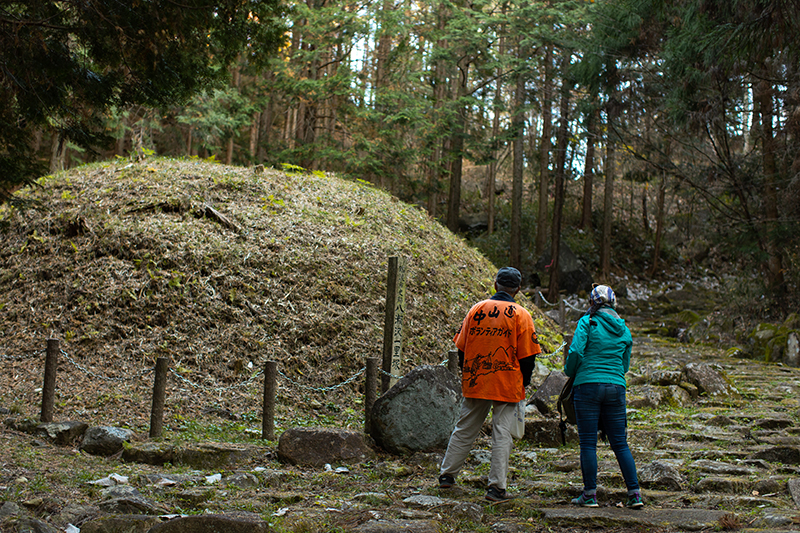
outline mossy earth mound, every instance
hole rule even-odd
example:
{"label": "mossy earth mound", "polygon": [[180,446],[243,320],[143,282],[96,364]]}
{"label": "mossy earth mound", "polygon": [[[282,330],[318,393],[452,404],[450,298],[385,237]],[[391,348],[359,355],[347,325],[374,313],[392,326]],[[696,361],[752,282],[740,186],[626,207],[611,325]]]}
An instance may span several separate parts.
{"label": "mossy earth mound", "polygon": [[[354,404],[363,392],[362,378],[337,387],[362,369],[367,357],[381,357],[388,257],[407,257],[407,284],[402,373],[420,364],[442,363],[464,313],[472,303],[491,294],[495,266],[421,210],[363,182],[344,180],[323,172],[255,170],[193,159],[177,160],[156,158],[137,162],[125,160],[88,165],[48,177],[14,195],[25,207],[0,206],[0,353],[6,367],[0,385],[0,403],[24,415],[38,415],[43,368],[24,359],[39,356],[49,338],[60,339],[64,356],[59,375],[55,418],[139,427],[147,425],[152,376],[147,373],[158,357],[168,357],[172,368],[167,414],[175,419],[190,419],[209,409],[236,417],[259,413],[259,372],[266,360],[277,360],[283,379],[278,416],[287,416],[295,406],[311,407],[324,418]],[[518,300],[533,314],[546,352],[558,347],[562,339],[553,324],[524,297]]]}

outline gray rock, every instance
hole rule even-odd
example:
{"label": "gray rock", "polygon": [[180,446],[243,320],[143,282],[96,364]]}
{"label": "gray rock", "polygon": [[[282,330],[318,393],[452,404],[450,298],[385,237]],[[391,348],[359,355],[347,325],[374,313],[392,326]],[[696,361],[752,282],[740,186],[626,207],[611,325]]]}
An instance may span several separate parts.
{"label": "gray rock", "polygon": [[77,503],[67,503],[58,514],[52,517],[51,523],[65,526],[68,524],[80,524],[99,515],[99,509],[97,506],[76,504]]}
{"label": "gray rock", "polygon": [[792,518],[779,514],[775,511],[767,511],[762,517],[755,521],[753,526],[770,531],[774,531],[778,528],[789,526],[795,523]]}
{"label": "gray rock", "polygon": [[268,524],[255,515],[232,516],[228,515],[199,515],[197,516],[188,516],[174,519],[151,528],[149,533],[267,533],[270,529]]}
{"label": "gray rock", "polygon": [[86,423],[78,421],[67,421],[55,423],[44,423],[37,425],[32,434],[45,438],[54,443],[60,445],[68,445],[80,438],[87,430],[88,426]]}
{"label": "gray rock", "polygon": [[783,358],[783,363],[792,367],[800,367],[800,340],[797,333],[791,332],[788,336],[786,349]]}
{"label": "gray rock", "polygon": [[692,399],[690,393],[678,385],[668,385],[666,388],[664,397],[671,407],[685,407],[691,405]]}
{"label": "gray rock", "polygon": [[541,414],[545,416],[558,416],[557,403],[558,397],[564,385],[568,379],[566,375],[560,371],[552,371],[537,389],[528,402],[529,405],[534,405]]}
{"label": "gray rock", "polygon": [[800,464],[800,450],[798,447],[790,446],[775,446],[753,453],[748,459],[760,459],[769,462],[773,462],[792,465]]}
{"label": "gray rock", "polygon": [[349,430],[326,428],[293,428],[284,432],[279,439],[278,456],[282,461],[292,464],[315,466],[321,466],[325,464],[346,463],[356,463],[364,461],[374,456],[372,449],[367,446],[363,434]]}
{"label": "gray rock", "polygon": [[453,500],[448,500],[434,496],[424,495],[414,495],[404,499],[403,503],[409,507],[426,509],[428,508],[439,507],[443,505],[457,503]]}
{"label": "gray rock", "polygon": [[650,382],[655,385],[663,386],[678,385],[682,382],[682,372],[675,370],[671,371],[665,370],[659,370],[653,372],[650,376]]}
{"label": "gray rock", "polygon": [[793,420],[786,418],[763,418],[753,422],[752,427],[766,430],[779,429],[790,427],[793,425]]}
{"label": "gray rock", "polygon": [[249,473],[236,473],[229,476],[224,479],[224,484],[229,487],[235,487],[241,489],[250,489],[258,487],[260,483],[259,479],[254,475]]}
{"label": "gray rock", "polygon": [[788,489],[791,496],[794,502],[796,507],[800,508],[800,478],[793,478],[788,480]]}
{"label": "gray rock", "polygon": [[0,506],[0,518],[11,516],[18,516],[22,514],[22,511],[18,504],[13,502],[7,501]]}
{"label": "gray rock", "polygon": [[639,482],[643,488],[671,491],[678,491],[682,490],[682,485],[685,481],[678,470],[672,465],[666,462],[656,460],[638,469],[638,474]]}
{"label": "gray rock", "polygon": [[83,523],[80,529],[80,533],[147,533],[155,526],[161,523],[161,519],[155,516],[145,515],[118,515],[116,516],[105,516]]}
{"label": "gray rock", "polygon": [[422,365],[414,369],[403,377],[391,388],[376,401],[372,409],[370,434],[379,446],[394,454],[409,454],[414,452],[445,448],[459,416],[462,399],[460,381],[443,366]]}
{"label": "gray rock", "polygon": [[152,515],[156,515],[165,513],[166,509],[142,497],[122,497],[108,500],[99,503],[99,507],[102,512],[113,514],[133,514],[137,515],[141,514]]}
{"label": "gray rock", "polygon": [[122,461],[140,463],[158,466],[174,462],[175,460],[175,446],[167,443],[143,442],[145,443],[134,443],[124,448],[122,456]]}
{"label": "gray rock", "polygon": [[714,476],[710,476],[700,480],[693,489],[697,492],[727,493],[732,494],[744,494],[747,490],[748,482],[740,478],[732,477]]}
{"label": "gray rock", "polygon": [[[46,522],[37,519],[24,517],[25,518],[15,518],[3,523],[4,528],[3,531],[12,531],[16,533],[60,533],[59,530]],[[11,529],[6,529],[7,527]]]}
{"label": "gray rock", "polygon": [[655,409],[660,407],[666,403],[667,399],[667,391],[664,387],[648,385],[645,385],[630,392],[630,396],[628,399],[628,407],[635,409]]}
{"label": "gray rock", "polygon": [[136,488],[129,485],[115,485],[117,486],[108,487],[101,490],[100,494],[102,498],[108,500],[118,498],[137,498],[142,496],[140,492]]}
{"label": "gray rock", "polygon": [[174,454],[175,462],[199,469],[216,469],[234,466],[239,463],[247,461],[253,457],[264,453],[261,449],[254,446],[226,443],[198,443],[175,449]]}
{"label": "gray rock", "polygon": [[430,520],[407,520],[399,519],[397,520],[371,520],[353,529],[353,531],[361,533],[440,533],[438,522]]}
{"label": "gray rock", "polygon": [[757,494],[753,495],[765,495],[776,494],[783,491],[782,483],[775,479],[771,478],[769,479],[764,479],[759,481],[754,485],[753,489]]}
{"label": "gray rock", "polygon": [[707,421],[707,424],[711,426],[723,427],[728,426],[735,424],[734,420],[726,416],[722,415],[717,415]]}
{"label": "gray rock", "polygon": [[706,459],[702,459],[693,462],[688,466],[691,468],[695,468],[703,472],[708,473],[722,475],[752,475],[756,473],[755,469],[744,466],[740,466],[720,461],[714,461]]}
{"label": "gray rock", "polygon": [[113,455],[121,451],[125,442],[129,442],[134,435],[133,431],[127,429],[104,426],[98,427],[91,427],[84,433],[80,448],[84,452],[94,455],[107,456]]}
{"label": "gray rock", "polygon": [[484,507],[470,502],[457,502],[452,508],[451,512],[454,517],[471,521],[476,523],[480,523],[484,516]]}
{"label": "gray rock", "polygon": [[683,368],[683,372],[688,382],[698,387],[702,393],[712,396],[720,396],[734,398],[738,398],[741,396],[727,377],[721,372],[713,368],[709,365],[701,363],[689,363]]}
{"label": "gray rock", "polygon": [[[557,447],[563,444],[558,419],[527,419],[525,425],[525,430],[524,439],[543,447]],[[567,424],[565,434],[567,443],[578,442],[577,428],[571,424]]]}
{"label": "gray rock", "polygon": [[[562,241],[559,247],[559,259],[558,263],[559,271],[559,288],[571,294],[576,294],[581,291],[591,292],[593,279],[590,273],[577,257],[571,249]],[[549,246],[536,263],[535,268],[543,273],[551,262],[551,254]]]}

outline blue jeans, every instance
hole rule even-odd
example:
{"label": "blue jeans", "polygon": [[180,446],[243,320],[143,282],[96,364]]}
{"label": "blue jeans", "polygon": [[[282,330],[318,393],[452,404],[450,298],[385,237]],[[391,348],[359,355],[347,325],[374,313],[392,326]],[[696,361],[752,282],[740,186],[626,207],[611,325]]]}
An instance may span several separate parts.
{"label": "blue jeans", "polygon": [[629,491],[639,489],[635,463],[627,443],[626,428],[626,391],[624,386],[607,383],[585,383],[574,388],[574,400],[580,444],[580,460],[584,487],[584,491],[594,491],[597,487],[597,446],[598,430],[600,421],[616,458],[627,487]]}

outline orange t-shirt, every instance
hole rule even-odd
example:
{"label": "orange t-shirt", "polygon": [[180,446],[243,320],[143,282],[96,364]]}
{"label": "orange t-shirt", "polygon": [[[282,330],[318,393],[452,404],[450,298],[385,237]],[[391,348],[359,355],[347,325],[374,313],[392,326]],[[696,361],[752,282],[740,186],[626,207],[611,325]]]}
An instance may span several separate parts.
{"label": "orange t-shirt", "polygon": [[464,362],[462,372],[462,393],[464,397],[507,402],[519,402],[525,398],[525,393],[519,360],[531,356],[541,353],[532,318],[528,311],[515,302],[498,299],[489,299],[477,303],[470,309],[454,339],[457,348],[464,353]]}

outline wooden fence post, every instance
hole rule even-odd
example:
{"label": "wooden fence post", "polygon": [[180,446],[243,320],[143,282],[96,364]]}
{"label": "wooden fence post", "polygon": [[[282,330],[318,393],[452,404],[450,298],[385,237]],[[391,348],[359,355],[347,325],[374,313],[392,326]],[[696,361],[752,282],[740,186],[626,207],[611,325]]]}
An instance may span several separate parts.
{"label": "wooden fence post", "polygon": [[450,350],[448,353],[448,357],[447,366],[448,370],[452,373],[457,377],[459,377],[459,367],[458,350]]}
{"label": "wooden fence post", "polygon": [[395,256],[391,256],[389,260],[383,346],[383,356],[382,367],[385,373],[381,377],[381,392],[385,393],[397,380],[394,376],[399,375],[401,366],[400,358],[402,345],[405,308],[405,295],[406,259]]}
{"label": "wooden fence post", "polygon": [[169,359],[165,357],[159,357],[156,361],[150,424],[149,438],[160,438],[163,428],[163,416],[165,404],[165,394]]}
{"label": "wooden fence post", "polygon": [[266,361],[264,369],[264,385],[263,402],[262,425],[262,439],[267,440],[275,440],[274,422],[277,375],[277,362],[273,361]]}
{"label": "wooden fence post", "polygon": [[371,430],[371,414],[372,408],[376,400],[378,367],[379,359],[376,357],[367,358],[366,366],[365,387],[365,433],[369,434]]}
{"label": "wooden fence post", "polygon": [[559,324],[562,328],[566,326],[566,308],[565,301],[562,295],[559,295]]}
{"label": "wooden fence post", "polygon": [[562,367],[567,364],[566,363],[567,357],[568,355],[572,340],[573,340],[573,335],[564,335],[563,337],[565,344],[562,354],[563,356],[563,360]]}
{"label": "wooden fence post", "polygon": [[42,391],[42,400],[40,421],[45,422],[53,422],[54,402],[56,383],[56,379],[59,351],[60,351],[58,339],[48,339],[46,353],[44,379]]}
{"label": "wooden fence post", "polygon": [[537,286],[534,290],[535,291],[534,298],[534,303],[537,308],[541,309],[543,305],[541,293],[541,287]]}

